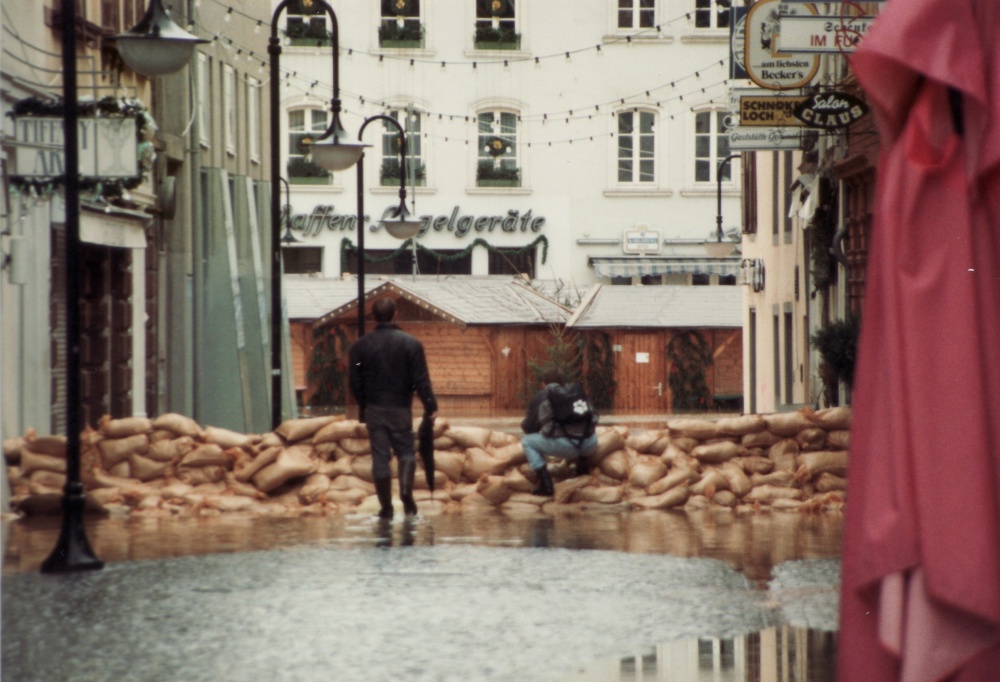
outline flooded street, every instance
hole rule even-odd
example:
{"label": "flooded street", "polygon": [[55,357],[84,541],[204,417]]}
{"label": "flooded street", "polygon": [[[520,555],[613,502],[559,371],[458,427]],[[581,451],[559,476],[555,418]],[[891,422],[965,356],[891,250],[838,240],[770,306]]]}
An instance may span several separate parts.
{"label": "flooded street", "polygon": [[57,540],[56,520],[7,522],[3,585],[3,679],[180,680],[519,680],[599,682],[624,680],[741,681],[832,680],[836,641],[841,515],[831,514],[603,511],[521,516],[493,512],[440,514],[382,524],[368,515],[255,519],[234,514],[184,518],[108,518],[88,522],[88,538],[107,566],[102,571],[68,576],[43,576],[36,571]]}

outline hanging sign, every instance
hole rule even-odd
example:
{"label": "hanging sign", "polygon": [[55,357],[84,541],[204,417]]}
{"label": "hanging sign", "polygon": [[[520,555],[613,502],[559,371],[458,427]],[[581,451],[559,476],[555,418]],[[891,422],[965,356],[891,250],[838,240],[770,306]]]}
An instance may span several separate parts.
{"label": "hanging sign", "polygon": [[659,253],[661,249],[661,241],[659,231],[655,231],[642,229],[625,230],[623,241],[623,252],[630,254],[642,254]]}
{"label": "hanging sign", "polygon": [[830,91],[822,93],[816,93],[807,98],[794,109],[794,116],[811,128],[836,129],[846,127],[863,117],[868,111],[867,105],[859,99],[849,94],[837,91]]}
{"label": "hanging sign", "polygon": [[781,16],[780,27],[780,47],[783,52],[795,54],[853,53],[875,20],[873,16],[789,16]]}
{"label": "hanging sign", "polygon": [[[781,15],[781,0],[758,0],[748,11],[746,19],[746,29],[744,65],[749,78],[760,87],[772,90],[787,90],[800,88],[809,84],[815,76],[819,67],[819,55],[791,54],[779,49],[781,27],[785,17]],[[816,13],[813,5],[790,5],[784,11],[812,15]]]}
{"label": "hanging sign", "polygon": [[748,127],[739,126],[728,129],[730,151],[765,151],[799,149],[801,145],[801,137],[799,129],[786,127]]}
{"label": "hanging sign", "polygon": [[795,112],[798,107],[808,99],[803,96],[796,96],[772,94],[753,96],[741,96],[739,103],[739,126],[799,127],[804,125],[803,121],[796,117]]}
{"label": "hanging sign", "polygon": [[746,71],[744,62],[745,56],[746,23],[747,7],[741,6],[730,8],[730,60],[729,79],[744,80],[749,77]]}

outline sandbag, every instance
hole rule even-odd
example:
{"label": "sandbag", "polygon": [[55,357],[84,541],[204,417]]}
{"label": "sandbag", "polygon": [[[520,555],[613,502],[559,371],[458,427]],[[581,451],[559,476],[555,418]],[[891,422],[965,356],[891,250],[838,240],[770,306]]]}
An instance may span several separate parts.
{"label": "sandbag", "polygon": [[467,426],[451,426],[444,434],[444,436],[450,438],[462,448],[477,448],[484,449],[488,447],[490,440],[491,430],[483,427]]}
{"label": "sandbag", "polygon": [[111,470],[114,466],[123,461],[133,454],[145,454],[148,444],[148,436],[143,433],[123,438],[107,438],[100,441],[97,445],[100,455],[100,461],[105,470]]}
{"label": "sandbag", "polygon": [[215,495],[205,496],[203,503],[205,507],[225,512],[253,512],[258,511],[260,507],[260,503],[251,498],[243,496]]}
{"label": "sandbag", "polygon": [[817,427],[809,427],[800,431],[796,437],[796,441],[799,445],[802,451],[814,451],[823,449],[826,445],[827,433],[824,429]]}
{"label": "sandbag", "polygon": [[667,466],[657,458],[647,455],[640,455],[637,462],[632,466],[627,479],[629,484],[636,487],[645,489],[667,474]]}
{"label": "sandbag", "polygon": [[173,439],[150,442],[144,454],[147,458],[159,462],[172,462],[180,458],[195,448],[196,446],[194,439],[188,436],[173,438]]}
{"label": "sandbag", "polygon": [[639,453],[646,454],[653,454],[648,451],[660,438],[662,434],[656,430],[645,430],[634,433],[632,433],[625,439],[625,445]]}
{"label": "sandbag", "polygon": [[801,409],[793,412],[769,414],[765,416],[768,430],[776,435],[787,438],[794,437],[801,431],[814,425]]}
{"label": "sandbag", "polygon": [[296,443],[307,438],[311,438],[322,428],[337,418],[329,415],[322,417],[318,417],[294,419],[287,420],[281,423],[274,431],[282,436],[288,443]]}
{"label": "sandbag", "polygon": [[535,501],[527,501],[510,499],[506,501],[500,506],[500,510],[505,514],[512,515],[531,515],[541,513],[541,501],[536,496]]}
{"label": "sandbag", "polygon": [[226,490],[232,494],[246,497],[250,497],[257,500],[267,499],[267,495],[248,483],[237,480],[233,473],[226,471],[225,482]]}
{"label": "sandbag", "polygon": [[445,474],[450,481],[457,483],[462,481],[465,462],[465,454],[460,452],[435,450],[434,456],[435,460],[435,469]]}
{"label": "sandbag", "polygon": [[692,449],[702,442],[698,439],[687,436],[678,436],[671,434],[670,441],[672,445],[686,453],[690,453]]}
{"label": "sandbag", "polygon": [[351,464],[353,458],[349,456],[336,460],[322,461],[318,464],[317,473],[323,473],[332,479],[342,474],[349,474],[353,472]]}
{"label": "sandbag", "polygon": [[310,458],[311,447],[304,445],[294,445],[289,447],[282,449],[274,463],[270,464],[259,471],[252,478],[254,485],[263,492],[270,492],[285,483],[293,479],[303,477],[315,472],[318,463]]}
{"label": "sandbag", "polygon": [[762,415],[756,414],[750,414],[737,417],[728,417],[720,419],[716,422],[716,427],[719,434],[726,436],[742,436],[750,434],[760,433],[766,430],[767,424]]}
{"label": "sandbag", "polygon": [[712,421],[702,419],[686,418],[669,421],[669,431],[672,438],[689,437],[699,440],[707,440],[720,437],[720,432],[716,423]]}
{"label": "sandbag", "polygon": [[[19,462],[22,448],[26,440],[22,437],[16,437],[3,440],[3,450],[5,461],[9,464],[16,464]],[[66,450],[63,447],[63,452]]]}
{"label": "sandbag", "polygon": [[495,449],[505,447],[519,442],[520,438],[517,435],[501,431],[491,431],[488,443],[488,447]]}
{"label": "sandbag", "polygon": [[213,465],[212,466],[192,467],[186,467],[177,469],[176,475],[179,480],[190,485],[195,486],[206,483],[215,483],[225,480],[226,469],[223,466]]}
{"label": "sandbag", "polygon": [[[351,458],[351,473],[358,478],[370,482],[374,482],[373,471],[373,457],[370,455],[359,455]],[[390,467],[390,476],[394,475],[398,466],[396,458],[392,458],[389,463]]]}
{"label": "sandbag", "polygon": [[494,457],[484,450],[478,447],[472,447],[467,450],[464,464],[462,477],[468,481],[477,482],[482,475],[487,474],[498,474],[502,472],[504,468],[504,462]]}
{"label": "sandbag", "polygon": [[774,462],[768,458],[760,455],[751,455],[735,459],[748,475],[753,474],[765,474],[771,472],[774,468]]}
{"label": "sandbag", "polygon": [[129,455],[129,461],[131,476],[143,482],[151,481],[158,478],[162,478],[173,469],[170,462],[161,462],[136,454]]}
{"label": "sandbag", "polygon": [[603,431],[598,430],[597,437],[597,446],[592,458],[592,462],[596,464],[609,455],[625,448],[625,440],[621,433],[614,429],[608,429]]}
{"label": "sandbag", "polygon": [[66,438],[63,436],[43,436],[39,437],[34,434],[33,430],[29,430],[28,435],[22,442],[29,449],[34,453],[47,455],[66,458]]}
{"label": "sandbag", "polygon": [[703,444],[696,447],[691,450],[691,455],[700,462],[713,464],[722,463],[740,455],[742,450],[740,446],[733,442],[729,441],[718,441],[716,442]]}
{"label": "sandbag", "polygon": [[534,483],[526,477],[519,467],[515,467],[507,470],[504,476],[504,481],[508,488],[513,492],[521,492],[530,493],[534,488]]}
{"label": "sandbag", "polygon": [[251,440],[249,436],[219,427],[209,426],[204,429],[203,436],[204,442],[217,445],[224,449],[235,447],[246,447],[251,444]]}
{"label": "sandbag", "polygon": [[610,477],[620,481],[625,479],[628,474],[631,464],[631,460],[626,450],[622,449],[608,455],[599,461],[598,466],[601,472]]}
{"label": "sandbag", "polygon": [[740,444],[745,448],[749,449],[756,448],[769,448],[780,441],[781,437],[769,431],[761,431],[763,432],[753,433],[742,436]]}
{"label": "sandbag", "polygon": [[108,469],[108,473],[114,476],[124,478],[131,478],[131,468],[128,459],[124,459]]}
{"label": "sandbag", "polygon": [[155,429],[160,429],[169,431],[179,436],[185,436],[193,438],[200,437],[202,430],[196,421],[186,416],[175,413],[166,413],[154,419],[151,426]]}
{"label": "sandbag", "polygon": [[490,501],[478,492],[473,492],[461,498],[461,505],[463,509],[483,509],[488,508],[492,509],[494,506]]}
{"label": "sandbag", "polygon": [[331,479],[324,474],[318,473],[313,473],[306,478],[303,484],[298,490],[299,499],[302,504],[314,504],[312,503],[323,501],[325,493],[329,490],[331,483]]}
{"label": "sandbag", "polygon": [[671,440],[669,435],[661,435],[654,443],[649,446],[646,453],[657,456],[662,456],[665,452],[670,444]]}
{"label": "sandbag", "polygon": [[364,480],[350,474],[346,474],[338,476],[331,481],[331,489],[339,490],[358,489],[365,491],[367,495],[375,495],[375,487],[373,483]]}
{"label": "sandbag", "polygon": [[499,505],[506,501],[511,495],[513,491],[507,487],[503,476],[495,475],[484,475],[478,480],[475,491],[488,500],[494,505]]}
{"label": "sandbag", "polygon": [[[49,493],[41,495],[35,495],[12,499],[11,504],[13,510],[28,516],[55,516],[62,515],[64,510],[62,505],[63,495],[59,493]],[[107,509],[91,495],[87,494],[84,499],[83,514],[88,515],[104,515],[108,513]]]}
{"label": "sandbag", "polygon": [[223,448],[216,444],[211,443],[200,446],[189,452],[183,456],[179,463],[179,467],[222,466],[228,468],[230,461],[223,452]]}
{"label": "sandbag", "polygon": [[783,499],[798,500],[802,499],[803,494],[801,490],[794,488],[777,486],[765,484],[753,487],[743,498],[743,501],[751,503],[755,502],[770,503],[776,500]]}
{"label": "sandbag", "polygon": [[850,446],[850,431],[844,430],[834,430],[827,433],[827,446],[832,450],[849,450]]}
{"label": "sandbag", "polygon": [[742,497],[753,487],[750,479],[739,465],[733,462],[727,462],[720,466],[718,470],[727,480],[729,489],[738,497]]}
{"label": "sandbag", "polygon": [[371,447],[370,440],[366,438],[349,437],[340,439],[337,443],[339,447],[352,455],[371,455]]}
{"label": "sandbag", "polygon": [[345,438],[353,438],[356,434],[358,423],[356,420],[339,420],[330,422],[316,431],[312,438],[313,444],[316,444],[339,441]]}
{"label": "sandbag", "polygon": [[43,470],[61,473],[65,473],[67,469],[67,463],[64,457],[36,452],[29,447],[25,447],[21,451],[20,463],[21,473],[24,476],[28,475],[37,470]]}
{"label": "sandbag", "polygon": [[710,468],[703,472],[699,480],[690,486],[690,492],[693,494],[704,494],[711,498],[715,491],[729,488],[729,481],[721,472],[714,468]]}
{"label": "sandbag", "polygon": [[147,434],[152,431],[153,427],[152,419],[140,417],[132,417],[117,419],[112,419],[106,415],[99,419],[99,430],[106,438],[124,438],[139,434]]}
{"label": "sandbag", "polygon": [[464,497],[473,493],[476,493],[477,483],[466,483],[458,483],[451,487],[447,493],[450,498],[455,501],[461,501]]}
{"label": "sandbag", "polygon": [[263,451],[248,464],[242,467],[237,467],[234,472],[236,479],[242,482],[250,481],[253,476],[262,469],[270,465],[275,462],[282,449],[279,447],[274,447]]}
{"label": "sandbag", "polygon": [[798,468],[795,475],[796,480],[802,482],[826,472],[842,477],[846,476],[848,463],[848,451],[837,450],[839,451],[822,451],[803,453],[796,458]]}
{"label": "sandbag", "polygon": [[769,449],[768,453],[768,457],[774,464],[775,469],[793,472],[795,472],[797,467],[796,457],[799,455],[800,449],[797,442],[792,439],[783,439]]}
{"label": "sandbag", "polygon": [[646,488],[646,494],[650,496],[656,496],[672,488],[683,484],[687,484],[698,477],[692,469],[681,467],[675,467],[668,472],[665,476],[656,481]]}
{"label": "sandbag", "polygon": [[829,430],[850,430],[852,423],[852,408],[844,406],[836,406],[815,411],[809,410],[804,411],[805,416],[810,420],[822,428]]}
{"label": "sandbag", "polygon": [[328,502],[356,506],[360,504],[370,495],[364,490],[357,488],[337,489],[329,488],[323,494],[323,499]]}
{"label": "sandbag", "polygon": [[632,499],[629,503],[635,508],[648,510],[665,509],[684,505],[688,500],[690,493],[688,486],[682,485],[670,489],[663,493],[653,496],[645,496]]}
{"label": "sandbag", "polygon": [[603,504],[617,504],[621,502],[624,494],[624,490],[623,486],[595,486],[589,485],[578,489],[573,493],[572,502]]}
{"label": "sandbag", "polygon": [[506,467],[517,466],[527,461],[523,446],[519,439],[504,446],[492,449],[493,455],[498,459],[504,462]]}
{"label": "sandbag", "polygon": [[834,474],[829,472],[822,472],[816,479],[814,484],[817,491],[823,493],[834,491],[841,491],[846,490],[847,486],[846,478]]}
{"label": "sandbag", "polygon": [[733,491],[727,490],[721,490],[716,492],[712,500],[713,503],[724,507],[732,508],[736,506],[739,500],[737,496]]}
{"label": "sandbag", "polygon": [[[419,491],[430,490],[422,464],[418,460],[418,469],[415,475],[414,482],[414,491]],[[448,484],[449,478],[442,472],[435,469],[434,480],[435,486],[435,490],[441,490]]]}
{"label": "sandbag", "polygon": [[787,487],[794,485],[794,476],[793,472],[779,469],[770,473],[762,474],[751,474],[750,479],[752,486],[769,485]]}
{"label": "sandbag", "polygon": [[569,502],[573,497],[575,492],[591,484],[591,479],[588,477],[575,477],[554,483],[554,490],[553,499],[557,502],[562,503]]}

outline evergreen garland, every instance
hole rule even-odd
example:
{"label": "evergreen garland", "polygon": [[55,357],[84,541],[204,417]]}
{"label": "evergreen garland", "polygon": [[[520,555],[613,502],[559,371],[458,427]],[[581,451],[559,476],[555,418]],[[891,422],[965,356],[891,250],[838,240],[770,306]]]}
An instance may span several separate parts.
{"label": "evergreen garland", "polygon": [[320,406],[341,406],[346,404],[347,392],[347,360],[350,342],[346,333],[341,326],[328,326],[313,330],[314,342],[307,375],[307,382],[317,388],[311,399],[311,403]]}
{"label": "evergreen garland", "polygon": [[667,346],[667,353],[671,361],[668,381],[673,397],[673,410],[707,409],[710,405],[711,395],[706,382],[706,369],[713,361],[711,347],[697,330],[686,330],[673,336]]}
{"label": "evergreen garland", "polygon": [[[464,249],[454,254],[443,254],[417,243],[417,249],[438,261],[456,261],[465,257],[477,246],[482,246],[492,253],[501,251],[513,252],[519,255],[528,252],[540,243],[542,247],[541,263],[547,262],[548,240],[544,235],[540,236],[526,246],[518,248],[496,247],[481,238],[476,239]],[[393,260],[406,251],[412,249],[412,239],[407,239],[394,251],[382,257],[373,256],[367,252],[363,255],[367,263],[380,263]],[[349,255],[356,252],[357,248],[346,236],[341,243],[341,272],[345,272]]]}

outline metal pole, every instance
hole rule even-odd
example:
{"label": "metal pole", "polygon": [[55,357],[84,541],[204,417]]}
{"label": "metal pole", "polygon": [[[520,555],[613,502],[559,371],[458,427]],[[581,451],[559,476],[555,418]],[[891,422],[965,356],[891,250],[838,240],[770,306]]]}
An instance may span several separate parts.
{"label": "metal pole", "polygon": [[80,352],[81,328],[79,314],[79,251],[80,235],[77,74],[76,63],[76,2],[63,2],[61,11],[64,124],[65,181],[64,190],[65,212],[65,243],[64,252],[66,348],[66,444],[67,478],[62,499],[63,517],[60,536],[54,549],[41,566],[42,573],[62,573],[102,568],[104,564],[94,554],[87,539],[83,522],[84,490],[80,477],[80,433],[81,429]]}

